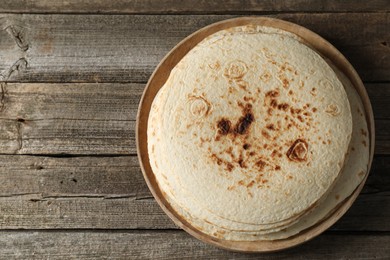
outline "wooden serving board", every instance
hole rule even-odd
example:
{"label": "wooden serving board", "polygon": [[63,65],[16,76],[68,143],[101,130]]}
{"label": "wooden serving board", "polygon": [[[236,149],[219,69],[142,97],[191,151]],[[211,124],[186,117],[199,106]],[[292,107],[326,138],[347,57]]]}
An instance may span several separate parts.
{"label": "wooden serving board", "polygon": [[180,227],[195,237],[201,240],[229,250],[248,252],[267,252],[276,251],[292,247],[305,242],[319,235],[331,226],[344,215],[353,203],[362,189],[367,178],[367,174],[362,182],[353,193],[353,194],[343,201],[339,207],[323,221],[307,229],[292,237],[283,240],[267,241],[231,241],[218,239],[205,234],[195,228],[173,210],[160,191],[149,162],[147,143],[147,127],[149,114],[153,100],[159,90],[164,84],[169,76],[170,72],[181,59],[195,46],[206,37],[218,31],[232,27],[250,24],[266,26],[277,28],[294,33],[304,39],[311,47],[319,52],[323,56],[328,59],[350,79],[360,96],[364,105],[368,125],[370,140],[370,153],[368,170],[370,169],[374,153],[375,140],[374,123],[373,113],[370,101],[364,86],[359,76],[353,67],[337,49],[321,37],[313,32],[296,24],[277,19],[261,17],[241,17],[218,22],[205,27],[192,34],[183,40],[172,49],[159,64],[150,78],[145,89],[140,102],[137,116],[136,133],[137,152],[143,174],[149,188],[158,203],[167,215]]}

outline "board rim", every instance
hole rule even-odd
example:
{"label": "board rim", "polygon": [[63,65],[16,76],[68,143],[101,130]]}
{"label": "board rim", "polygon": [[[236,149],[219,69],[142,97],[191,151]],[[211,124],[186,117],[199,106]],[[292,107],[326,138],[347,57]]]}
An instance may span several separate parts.
{"label": "board rim", "polygon": [[[373,159],[375,143],[375,132],[373,111],[371,105],[368,95],[361,79],[353,67],[349,62],[334,46],[317,34],[308,29],[297,24],[274,18],[258,16],[251,16],[247,17],[239,17],[221,21],[211,24],[196,31],[185,38],[169,51],[167,55],[163,58],[150,77],[143,92],[139,105],[136,121],[136,142],[138,159],[145,180],[152,194],[159,205],[174,223],[191,235],[202,241],[228,250],[242,252],[271,252],[278,251],[296,246],[308,241],[321,234],[338,221],[347,211],[352,205],[361,191],[367,179]],[[163,85],[167,79],[171,70],[195,45],[208,36],[218,31],[232,27],[245,25],[250,24],[268,26],[288,31],[298,35],[302,38],[316,50],[327,58],[350,79],[362,100],[365,111],[370,140],[370,153],[368,167],[366,175],[363,180],[351,195],[343,201],[337,209],[322,221],[292,237],[280,240],[268,241],[261,240],[253,241],[232,241],[215,238],[203,233],[194,227],[179,215],[169,204],[158,187],[152,170],[149,161],[147,145],[147,126],[150,109],[154,98],[158,91]]]}

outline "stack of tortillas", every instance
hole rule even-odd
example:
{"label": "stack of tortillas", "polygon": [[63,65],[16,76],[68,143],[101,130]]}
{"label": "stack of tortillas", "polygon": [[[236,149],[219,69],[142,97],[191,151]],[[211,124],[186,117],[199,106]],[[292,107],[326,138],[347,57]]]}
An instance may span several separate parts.
{"label": "stack of tortillas", "polygon": [[170,206],[181,218],[201,232],[217,239],[236,241],[276,240],[289,238],[315,225],[330,215],[359,185],[368,171],[369,157],[369,139],[365,111],[360,97],[348,78],[297,35],[276,28],[254,25],[244,25],[219,31],[204,39],[187,53],[171,71],[170,76],[153,100],[149,116],[147,132],[147,141],[149,159],[159,189]]}

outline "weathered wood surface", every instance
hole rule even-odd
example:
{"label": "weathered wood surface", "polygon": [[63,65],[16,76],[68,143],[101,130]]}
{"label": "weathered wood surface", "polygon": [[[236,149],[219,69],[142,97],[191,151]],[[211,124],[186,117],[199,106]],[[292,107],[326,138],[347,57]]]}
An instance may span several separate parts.
{"label": "weathered wood surface", "polygon": [[[390,110],[388,105],[390,96],[390,4],[388,0],[360,1],[268,1],[225,1],[222,5],[212,1],[194,1],[148,0],[91,1],[3,0],[0,6],[0,50],[0,258],[76,259],[117,258],[123,259],[154,258],[170,259],[177,258],[259,258],[259,255],[246,255],[227,252],[201,243],[178,229],[161,210],[151,195],[142,176],[135,153],[134,127],[138,102],[146,81],[160,60],[172,47],[189,34],[208,24],[240,15],[263,14],[301,24],[319,34],[336,46],[353,64],[364,81],[373,105],[376,122],[377,149],[371,173],[362,193],[347,214],[327,232],[309,243],[293,249],[262,257],[281,259],[389,258],[390,254],[390,189]],[[148,14],[144,15],[102,15],[98,13],[121,14]],[[74,15],[82,12],[89,15]]]}
{"label": "weathered wood surface", "polygon": [[115,1],[95,0],[84,1],[74,0],[69,0],[65,1],[59,0],[37,0],[33,1],[25,0],[4,0],[0,8],[0,12],[29,13],[108,13],[114,13],[137,14],[142,13],[146,14],[155,13],[161,14],[194,13],[210,14],[223,13],[236,13],[293,12],[366,12],[375,11],[384,12],[390,10],[390,3],[386,0],[372,0],[368,3],[363,0],[348,0],[344,1],[334,0],[323,0],[319,3],[315,1],[305,0],[298,1],[294,0],[286,0],[282,1],[278,0],[246,0],[212,1],[202,0],[195,3],[191,0],[178,1],[174,0],[144,0],[140,1],[134,0],[119,0]]}
{"label": "weathered wood surface", "polygon": [[25,255],[33,259],[158,259],[257,259],[387,259],[390,254],[390,235],[386,233],[381,235],[377,234],[363,233],[349,234],[328,232],[313,240],[301,246],[284,251],[270,254],[250,254],[234,253],[211,246],[194,239],[182,231],[119,231],[110,233],[99,231],[92,232],[88,231],[68,232],[2,232],[0,239],[0,259],[25,259]]}
{"label": "weathered wood surface", "polygon": [[[51,158],[43,156],[22,156],[2,155],[0,159],[0,183],[2,188],[0,195],[0,229],[51,229],[58,228],[63,229],[92,228],[129,229],[156,229],[175,228],[175,226],[162,211],[152,197],[145,183],[136,156],[108,157],[85,157]],[[390,205],[390,175],[386,172],[390,165],[389,157],[382,156],[375,158],[372,172],[362,193],[348,213],[332,229],[337,230],[362,231],[390,231],[390,208],[383,205]]]}
{"label": "weathered wood surface", "polygon": [[[39,82],[146,82],[157,64],[172,47],[189,34],[206,25],[235,16],[227,15],[174,15],[170,16],[152,15],[134,15],[130,16],[116,15],[3,15],[0,18],[0,72],[8,81]],[[306,14],[298,13],[296,14],[280,14],[271,16],[295,22],[308,28],[319,34],[336,46],[351,61],[364,81],[386,81],[390,80],[390,18],[390,13],[326,13]]]}
{"label": "weathered wood surface", "polygon": [[[127,155],[136,153],[135,140],[135,120],[139,100],[145,84],[125,83],[50,83],[8,83],[3,85],[3,97],[1,101],[2,108],[0,112],[0,153],[5,154],[97,154],[102,155],[106,154]],[[379,83],[373,84],[367,83],[366,87],[370,95],[376,117],[377,137],[376,154],[390,154],[390,110],[386,107],[390,96],[390,83]]]}

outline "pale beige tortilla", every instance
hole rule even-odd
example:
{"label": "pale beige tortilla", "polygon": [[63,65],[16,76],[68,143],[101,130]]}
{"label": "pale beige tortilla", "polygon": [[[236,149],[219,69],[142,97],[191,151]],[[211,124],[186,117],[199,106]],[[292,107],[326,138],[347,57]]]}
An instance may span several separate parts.
{"label": "pale beige tortilla", "polygon": [[[337,178],[342,167],[352,131],[351,114],[347,97],[342,85],[333,71],[319,55],[287,34],[281,35],[280,31],[261,33],[262,27],[250,32],[237,30],[222,31],[210,36],[188,53],[172,71],[168,80],[154,100],[150,114],[148,126],[148,147],[151,164],[160,188],[170,198],[196,218],[207,221],[211,218],[218,218],[233,229],[250,224],[270,228],[284,224],[304,213],[324,196]],[[225,127],[228,120],[231,128]]]}
{"label": "pale beige tortilla", "polygon": [[365,110],[359,95],[348,78],[334,67],[333,68],[337,73],[339,78],[344,84],[351,106],[353,122],[353,129],[351,143],[349,147],[348,154],[343,170],[335,185],[323,202],[316,207],[313,211],[299,219],[292,225],[285,228],[274,229],[274,232],[269,233],[260,231],[239,232],[230,230],[211,223],[204,222],[204,220],[196,219],[191,216],[180,208],[180,214],[182,215],[200,230],[211,236],[222,239],[246,241],[263,240],[273,240],[284,239],[293,236],[325,219],[343,201],[351,195],[364,178],[368,171],[369,155],[369,145],[368,128],[364,112]]}

